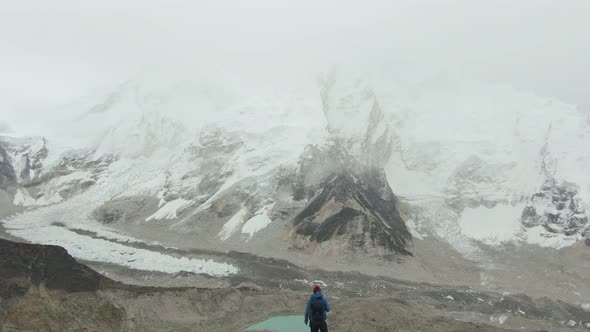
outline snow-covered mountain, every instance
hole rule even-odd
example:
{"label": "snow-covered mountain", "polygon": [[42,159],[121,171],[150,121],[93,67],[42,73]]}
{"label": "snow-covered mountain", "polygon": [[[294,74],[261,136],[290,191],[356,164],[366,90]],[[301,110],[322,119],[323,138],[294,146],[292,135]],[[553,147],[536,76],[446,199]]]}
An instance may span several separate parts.
{"label": "snow-covered mountain", "polygon": [[[590,127],[587,114],[569,105],[547,98],[524,94],[507,87],[485,85],[477,82],[449,82],[446,86],[436,88],[437,92],[418,95],[402,114],[404,124],[400,125],[401,148],[386,168],[392,186],[397,193],[411,198],[427,194],[440,197],[448,208],[456,214],[461,233],[471,238],[494,244],[517,239],[557,247],[573,243],[582,235],[587,235],[587,218],[590,183],[587,171],[588,151],[582,148],[589,139]],[[552,195],[548,200],[540,199],[548,189],[564,193],[569,188],[569,194]],[[569,201],[574,201],[570,213],[559,213]],[[551,223],[563,225],[552,228]]]}
{"label": "snow-covered mountain", "polygon": [[[350,76],[332,73],[319,80],[316,95],[281,94],[249,95],[221,82],[144,76],[126,83],[107,96],[70,107],[77,109],[65,136],[83,138],[84,144],[70,144],[76,148],[61,147],[46,138],[0,138],[0,203],[23,211],[2,221],[8,233],[34,242],[58,243],[82,258],[114,262],[142,269],[151,264],[146,252],[142,262],[101,256],[101,239],[87,244],[78,230],[91,231],[102,237],[122,241],[140,241],[117,231],[117,225],[156,225],[172,232],[195,234],[195,238],[219,244],[276,241],[296,249],[321,254],[354,252],[380,256],[412,254],[412,242],[433,236],[443,239],[469,257],[473,242],[493,245],[526,243],[561,248],[589,236],[590,176],[587,170],[590,165],[590,115],[556,100],[520,92],[511,88],[445,77],[411,82],[382,76]],[[180,264],[171,257],[166,257],[171,264]]]}

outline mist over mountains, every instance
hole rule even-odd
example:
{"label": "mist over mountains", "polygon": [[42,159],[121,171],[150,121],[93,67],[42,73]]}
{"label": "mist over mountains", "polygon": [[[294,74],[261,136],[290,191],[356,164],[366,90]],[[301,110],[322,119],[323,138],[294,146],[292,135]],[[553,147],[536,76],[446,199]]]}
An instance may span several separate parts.
{"label": "mist over mountains", "polygon": [[[437,307],[464,309],[477,302],[482,319],[502,327],[521,328],[519,319],[544,319],[544,310],[522,309],[537,300],[516,296],[509,306],[510,320],[502,315],[504,295],[523,294],[569,303],[556,324],[584,327],[588,307],[590,262],[590,172],[590,101],[587,93],[590,51],[589,3],[582,1],[520,3],[463,1],[370,1],[365,3],[257,1],[244,4],[185,0],[166,7],[154,1],[103,2],[90,4],[61,0],[50,5],[12,4],[0,13],[0,72],[0,237],[43,245],[57,245],[99,272],[124,282],[228,288],[243,282],[267,282],[273,290],[297,289],[317,283],[351,296],[373,293],[384,284],[411,295],[419,282],[434,288],[443,285],[458,292],[432,291]],[[474,291],[495,293],[492,304],[466,293]],[[364,281],[368,287],[348,294]]]}

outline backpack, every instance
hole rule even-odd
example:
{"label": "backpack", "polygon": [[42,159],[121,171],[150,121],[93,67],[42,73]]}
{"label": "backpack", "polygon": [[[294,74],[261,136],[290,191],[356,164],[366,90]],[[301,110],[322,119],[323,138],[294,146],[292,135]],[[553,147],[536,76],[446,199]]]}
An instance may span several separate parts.
{"label": "backpack", "polygon": [[323,322],[324,320],[324,315],[325,309],[324,304],[323,297],[314,297],[313,299],[312,297],[310,320],[313,322]]}

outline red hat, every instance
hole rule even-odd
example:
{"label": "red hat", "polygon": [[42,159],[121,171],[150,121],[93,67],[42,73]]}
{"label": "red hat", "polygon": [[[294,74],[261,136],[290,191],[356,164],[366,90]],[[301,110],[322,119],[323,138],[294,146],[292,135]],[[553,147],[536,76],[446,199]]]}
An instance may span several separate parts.
{"label": "red hat", "polygon": [[321,291],[321,289],[319,285],[315,285],[313,289],[314,294],[315,293],[319,291]]}

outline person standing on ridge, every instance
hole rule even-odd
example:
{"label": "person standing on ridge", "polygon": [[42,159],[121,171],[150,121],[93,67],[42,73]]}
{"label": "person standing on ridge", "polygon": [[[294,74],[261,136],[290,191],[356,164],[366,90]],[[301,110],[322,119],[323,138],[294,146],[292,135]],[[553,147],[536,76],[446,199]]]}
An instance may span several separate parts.
{"label": "person standing on ridge", "polygon": [[315,285],[313,289],[313,293],[309,299],[306,307],[304,319],[307,326],[309,320],[311,332],[328,332],[328,327],[326,322],[327,314],[330,310],[330,306],[326,298],[322,293],[319,285]]}

